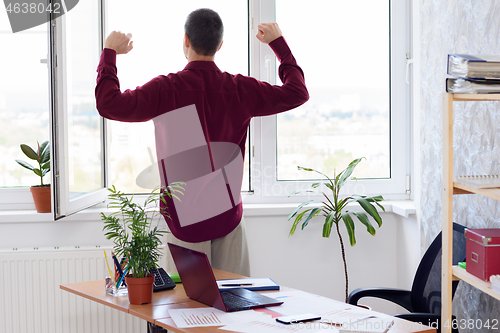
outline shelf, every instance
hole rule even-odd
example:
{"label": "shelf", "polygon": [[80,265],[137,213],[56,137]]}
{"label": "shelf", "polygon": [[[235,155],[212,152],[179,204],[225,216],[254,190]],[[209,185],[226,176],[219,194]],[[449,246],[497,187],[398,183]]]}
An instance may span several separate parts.
{"label": "shelf", "polygon": [[442,245],[442,305],[441,310],[442,326],[441,328],[443,333],[452,333],[451,327],[447,327],[444,323],[451,321],[452,315],[452,286],[451,281],[457,279],[463,280],[470,285],[495,298],[500,300],[500,293],[493,290],[490,283],[482,280],[466,272],[466,270],[456,266],[452,266],[453,252],[453,229],[452,227],[454,218],[453,209],[453,195],[474,194],[478,194],[496,200],[500,201],[500,188],[485,188],[481,189],[458,183],[453,181],[453,127],[454,122],[453,111],[453,102],[460,101],[500,101],[500,94],[451,94],[445,93],[443,96],[443,198]]}
{"label": "shelf", "polygon": [[500,99],[500,94],[449,94],[453,96],[453,100],[456,101],[499,101]]}
{"label": "shelf", "polygon": [[500,188],[477,188],[469,186],[454,182],[453,185],[453,194],[479,194],[500,201]]}
{"label": "shelf", "polygon": [[456,277],[480,290],[485,293],[495,298],[500,300],[500,293],[493,290],[490,283],[482,280],[469,273],[464,269],[458,266],[452,266],[453,275]]}

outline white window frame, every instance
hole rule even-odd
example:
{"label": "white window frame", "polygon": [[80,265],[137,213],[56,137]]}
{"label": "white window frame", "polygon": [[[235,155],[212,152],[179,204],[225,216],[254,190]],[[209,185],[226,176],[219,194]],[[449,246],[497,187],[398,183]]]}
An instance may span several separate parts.
{"label": "white window frame", "polygon": [[[411,154],[410,91],[410,86],[405,83],[406,65],[406,57],[410,43],[409,1],[390,1],[390,7],[391,87],[390,91],[391,101],[390,131],[391,151],[390,159],[391,177],[387,179],[361,179],[346,183],[345,190],[368,194],[382,194],[385,199],[396,200],[407,200],[411,198],[410,183]],[[276,136],[277,116],[254,118],[250,133],[252,141],[251,150],[254,158],[251,168],[251,174],[253,195],[246,195],[244,199],[248,203],[286,203],[303,201],[307,194],[288,197],[292,192],[298,189],[309,188],[313,181],[278,181],[276,169],[277,143]],[[275,1],[250,0],[250,39],[251,75],[261,80],[276,84],[274,74],[277,69],[275,65],[275,56],[270,47],[259,42],[254,37],[257,32],[257,23],[262,22],[271,22],[275,20]]]}
{"label": "white window frame", "polygon": [[[365,194],[382,194],[388,200],[404,200],[411,199],[410,182],[412,152],[411,141],[412,130],[410,112],[410,86],[405,83],[406,56],[409,52],[410,44],[410,7],[409,0],[391,2],[391,87],[391,179],[360,180],[346,184],[346,188],[357,190],[362,185]],[[303,197],[297,196],[291,198],[287,195],[299,187],[308,188],[313,181],[276,181],[276,116],[254,118],[249,131],[251,145],[249,149],[252,163],[250,176],[252,192],[244,193],[244,203],[289,203],[303,201]],[[54,155],[67,157],[67,128],[64,124],[66,105],[65,98],[57,98],[58,105],[51,108],[53,114],[51,128],[51,170],[52,184],[58,185],[52,187],[53,194],[53,221],[105,200],[107,193],[107,172],[106,168],[107,154],[106,121],[102,119],[104,164],[103,169],[103,183],[101,189],[73,200],[69,200],[68,162],[63,159],[54,158]],[[256,40],[257,26],[260,22],[271,22],[275,20],[275,0],[248,0],[249,16],[249,33],[250,75],[275,85],[275,56],[270,47],[261,43]],[[0,210],[24,210],[33,206],[29,188],[0,189]],[[56,19],[56,48],[51,58],[59,57],[59,63],[64,64],[64,29],[65,15]],[[57,75],[57,85],[56,89],[58,96],[65,96],[64,85],[65,78],[64,70],[58,70]],[[101,7],[101,32],[105,24],[105,0],[98,0]],[[55,82],[48,77],[51,85]],[[49,46],[51,36],[49,31]],[[102,47],[102,32],[100,42]]]}
{"label": "white window frame", "polygon": [[[57,220],[105,201],[107,196],[106,164],[105,151],[106,139],[105,132],[106,124],[104,119],[100,119],[102,150],[102,163],[101,167],[102,173],[100,189],[72,198],[70,196],[69,164],[68,129],[67,66],[66,53],[66,15],[62,15],[48,24],[50,28],[49,34],[50,42],[49,46],[50,68],[51,99],[50,103],[51,117],[50,127],[51,131],[51,170],[52,212],[54,220]],[[102,50],[103,5],[101,0],[90,0],[97,1],[100,9],[99,14],[100,25],[98,31],[100,50]]]}

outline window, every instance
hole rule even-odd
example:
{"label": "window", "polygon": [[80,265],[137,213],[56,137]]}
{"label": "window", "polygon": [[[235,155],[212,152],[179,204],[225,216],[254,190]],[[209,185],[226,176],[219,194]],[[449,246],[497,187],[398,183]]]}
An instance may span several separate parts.
{"label": "window", "polygon": [[[332,176],[335,168],[339,172],[353,159],[364,156],[367,160],[356,169],[356,176],[362,178],[390,178],[390,93],[389,0],[372,0],[344,2],[325,0],[304,3],[298,0],[276,0],[276,20],[286,33],[287,41],[305,73],[310,100],[296,110],[277,115],[277,181],[317,178],[317,174],[297,170],[297,165],[310,167]],[[296,24],[296,19],[303,10],[316,14],[302,17],[301,24]],[[313,27],[323,33],[312,33],[303,26]]]}
{"label": "window", "polygon": [[[225,26],[223,46],[216,56],[216,63],[221,71],[248,74],[248,19],[247,2],[243,0],[222,1],[212,0],[181,2],[153,1],[148,2],[148,6],[137,6],[136,2],[128,0],[109,0],[107,8],[107,28],[106,35],[115,30],[133,34],[134,49],[126,55],[118,55],[117,62],[121,90],[132,89],[147,82],[158,75],[165,75],[182,70],[187,64],[182,47],[185,19],[190,12],[198,8],[208,7],[218,12]],[[109,184],[129,193],[145,192],[147,188],[155,188],[160,182],[156,167],[156,154],[153,122],[137,123],[127,123],[108,120],[110,149]],[[249,177],[245,176],[243,189],[249,189]],[[247,152],[246,165],[248,176],[248,154]]]}
{"label": "window", "polygon": [[[182,70],[186,63],[182,50],[183,24],[190,11],[202,7],[212,8],[220,14],[225,25],[224,43],[215,60],[222,71],[247,74],[274,84],[280,84],[276,74],[278,65],[270,48],[256,41],[257,23],[277,20],[299,64],[303,68],[311,98],[306,104],[288,113],[254,119],[249,132],[245,161],[246,174],[243,189],[252,192],[245,201],[290,202],[288,196],[293,190],[311,185],[313,173],[297,172],[297,165],[314,168],[329,174],[342,169],[352,159],[363,156],[368,159],[357,168],[358,182],[349,184],[348,188],[367,193],[380,193],[391,199],[408,199],[407,179],[410,172],[410,146],[409,87],[405,83],[405,58],[409,46],[408,1],[362,0],[354,3],[328,0],[305,1],[293,0],[210,0],[182,2],[150,1],[140,6],[130,0],[93,0],[80,3],[68,13],[55,20],[55,25],[43,25],[12,35],[5,12],[0,22],[0,38],[4,46],[17,51],[0,54],[0,122],[2,129],[0,136],[0,187],[26,186],[36,183],[36,177],[16,164],[15,159],[23,159],[18,144],[52,139],[55,163],[51,174],[56,185],[55,197],[59,205],[58,216],[64,216],[104,198],[104,186],[114,185],[122,191],[140,193],[159,183],[158,176],[151,171],[155,164],[155,146],[152,122],[126,123],[102,120],[95,109],[94,93],[96,70],[103,38],[113,30],[133,33],[134,51],[118,56],[117,65],[122,90],[141,85],[158,75]],[[8,198],[13,189],[0,189],[0,198]],[[58,126],[50,126],[50,114]]]}
{"label": "window", "polygon": [[105,176],[105,124],[95,108],[94,90],[97,66],[101,48],[101,2],[96,0],[83,2],[64,15],[50,23],[52,47],[50,51],[51,57],[51,68],[52,116],[52,177],[53,197],[55,202],[53,214],[56,219],[63,217],[103,201],[107,196]]}
{"label": "window", "polygon": [[47,62],[47,25],[42,25],[16,34],[12,33],[6,11],[0,10],[0,41],[4,50],[11,50],[7,52],[0,52],[0,123],[0,174],[0,187],[13,187],[39,184],[39,177],[32,172],[19,166],[14,160],[18,159],[26,161],[29,159],[20,151],[20,144],[26,144],[35,149],[37,140],[41,143],[49,139],[49,98]]}
{"label": "window", "polygon": [[[358,166],[354,175],[358,180],[347,185],[346,190],[369,194],[383,194],[390,199],[408,199],[407,176],[409,172],[409,88],[405,81],[405,61],[408,25],[405,2],[393,2],[386,0],[347,2],[323,0],[305,2],[297,0],[275,0],[274,5],[263,2],[259,8],[254,9],[254,15],[262,21],[268,21],[276,19],[298,63],[304,71],[310,99],[307,103],[289,112],[256,120],[256,163],[252,169],[255,190],[259,198],[264,197],[269,201],[290,201],[289,194],[298,189],[309,187],[318,174],[297,170],[298,165],[315,169],[332,176],[335,172],[344,169],[351,160],[360,157],[367,159]],[[280,83],[272,51],[267,48],[260,48],[259,52],[254,52],[254,75],[271,83]]]}
{"label": "window", "polygon": [[[3,134],[4,138],[0,143],[0,149],[6,151],[7,158],[2,160],[0,169],[7,169],[2,174],[0,186],[5,187],[33,185],[39,184],[36,177],[15,164],[15,159],[26,159],[20,151],[19,144],[26,143],[34,147],[37,141],[51,140],[51,157],[52,166],[50,175],[54,201],[56,204],[53,213],[55,219],[66,216],[78,210],[85,208],[105,199],[104,156],[104,124],[95,109],[93,91],[95,84],[95,71],[100,54],[101,12],[101,2],[95,0],[82,3],[71,11],[55,20],[20,33],[12,34],[7,24],[8,20],[2,20],[2,40],[13,52],[4,52],[1,57],[2,73],[7,73],[1,78],[0,106],[2,110]],[[23,204],[30,196],[28,189],[15,191],[3,188],[0,194],[2,203],[7,204],[1,209],[26,208]]]}

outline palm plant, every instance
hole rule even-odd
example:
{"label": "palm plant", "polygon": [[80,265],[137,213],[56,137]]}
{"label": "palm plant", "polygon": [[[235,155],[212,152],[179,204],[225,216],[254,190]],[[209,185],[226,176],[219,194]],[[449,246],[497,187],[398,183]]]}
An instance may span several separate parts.
{"label": "palm plant", "polygon": [[21,149],[26,156],[31,159],[37,161],[38,165],[38,168],[34,167],[29,163],[16,159],[16,162],[25,168],[34,172],[38,176],[40,177],[40,186],[44,186],[43,178],[50,170],[50,148],[49,141],[46,141],[41,144],[37,143],[38,148],[36,152],[29,146],[25,144],[20,145]]}
{"label": "palm plant", "polygon": [[[332,192],[328,194],[321,192],[326,200],[322,202],[311,200],[302,203],[292,212],[288,215],[288,220],[295,219],[289,233],[290,236],[294,234],[299,223],[303,220],[302,226],[302,230],[306,227],[311,219],[321,214],[325,217],[322,233],[322,237],[330,237],[331,231],[334,224],[339,238],[344,266],[345,280],[345,301],[348,302],[348,272],[343,239],[340,230],[340,222],[343,221],[348,233],[351,247],[356,244],[355,233],[355,228],[353,216],[363,224],[371,235],[375,235],[376,231],[367,215],[371,216],[381,228],[382,224],[382,220],[373,202],[384,211],[384,207],[377,202],[384,200],[382,196],[349,195],[345,197],[340,197],[340,191],[343,186],[350,178],[352,173],[362,158],[359,158],[352,161],[347,168],[342,171],[332,179],[326,175],[318,171],[308,168],[298,167],[299,170],[311,171],[319,174],[326,178],[326,182],[322,183],[318,182],[311,185],[312,189],[303,190],[297,191],[291,194],[296,194],[304,191],[311,192],[316,192],[318,187],[323,184]],[[353,202],[359,204],[365,212],[345,210],[346,206]],[[320,202],[319,207],[305,209],[301,211],[302,208],[310,204]]]}
{"label": "palm plant", "polygon": [[[113,241],[114,245],[114,251],[118,258],[125,257],[128,262],[128,272],[134,278],[138,278],[147,277],[151,267],[156,267],[161,254],[161,251],[159,247],[162,243],[161,236],[168,232],[159,228],[159,218],[154,226],[155,217],[162,213],[167,219],[169,216],[166,212],[166,202],[165,195],[179,199],[176,194],[182,194],[182,188],[181,183],[174,183],[162,190],[158,188],[154,189],[146,198],[143,205],[138,204],[134,202],[133,197],[117,190],[114,186],[108,189],[111,193],[109,197],[111,201],[109,207],[118,209],[119,210],[108,215],[101,213],[101,217],[104,222],[103,230],[107,239]],[[164,203],[163,208],[160,204],[160,200]]]}

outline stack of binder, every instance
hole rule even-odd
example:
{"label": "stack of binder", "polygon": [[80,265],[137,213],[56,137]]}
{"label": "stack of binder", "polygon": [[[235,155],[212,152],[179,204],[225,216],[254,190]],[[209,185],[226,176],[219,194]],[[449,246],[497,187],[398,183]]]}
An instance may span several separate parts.
{"label": "stack of binder", "polygon": [[446,91],[450,93],[466,93],[475,94],[500,93],[500,55],[480,56],[461,54],[448,54],[448,60],[447,73],[455,77],[446,79]]}

